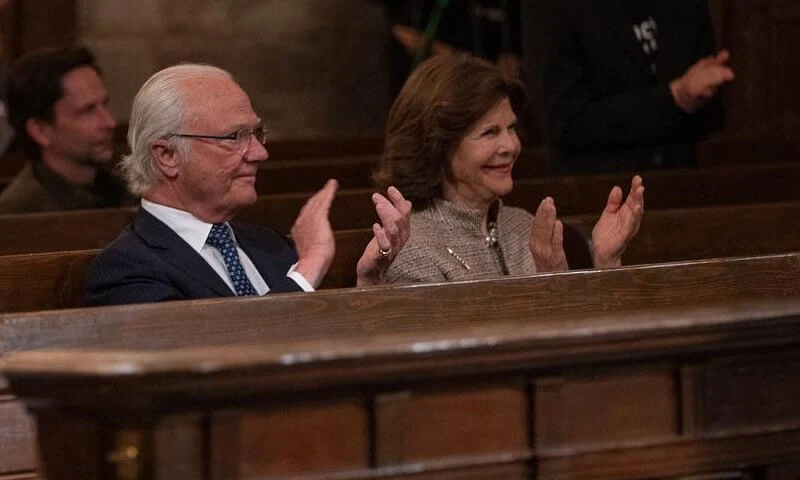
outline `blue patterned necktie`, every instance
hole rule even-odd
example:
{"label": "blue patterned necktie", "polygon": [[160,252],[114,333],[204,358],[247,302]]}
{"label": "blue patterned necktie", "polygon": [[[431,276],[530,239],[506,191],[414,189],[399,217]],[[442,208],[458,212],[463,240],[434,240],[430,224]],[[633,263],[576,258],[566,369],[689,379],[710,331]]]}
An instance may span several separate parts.
{"label": "blue patterned necktie", "polygon": [[257,295],[256,291],[247,277],[240,261],[235,243],[232,238],[228,226],[224,224],[214,224],[212,227],[206,242],[218,250],[222,256],[236,293],[239,296]]}

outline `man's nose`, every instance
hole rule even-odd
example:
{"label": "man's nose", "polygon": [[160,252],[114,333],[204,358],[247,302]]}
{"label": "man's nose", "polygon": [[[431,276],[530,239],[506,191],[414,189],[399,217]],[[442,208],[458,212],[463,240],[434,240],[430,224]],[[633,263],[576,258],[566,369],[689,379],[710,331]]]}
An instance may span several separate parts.
{"label": "man's nose", "polygon": [[267,150],[265,145],[260,142],[252,135],[250,137],[245,156],[248,161],[261,162],[265,161],[269,158],[269,154]]}
{"label": "man's nose", "polygon": [[112,129],[116,128],[117,123],[114,117],[109,108],[104,104],[100,109],[100,114],[102,126],[105,128]]}

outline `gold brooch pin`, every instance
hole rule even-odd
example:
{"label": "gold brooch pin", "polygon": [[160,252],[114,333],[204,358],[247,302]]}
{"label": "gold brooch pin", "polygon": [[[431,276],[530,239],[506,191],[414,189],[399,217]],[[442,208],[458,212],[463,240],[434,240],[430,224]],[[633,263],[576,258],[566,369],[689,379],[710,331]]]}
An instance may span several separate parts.
{"label": "gold brooch pin", "polygon": [[448,247],[447,248],[447,252],[455,258],[466,270],[470,270],[469,266],[458,254],[454,252],[452,248]]}

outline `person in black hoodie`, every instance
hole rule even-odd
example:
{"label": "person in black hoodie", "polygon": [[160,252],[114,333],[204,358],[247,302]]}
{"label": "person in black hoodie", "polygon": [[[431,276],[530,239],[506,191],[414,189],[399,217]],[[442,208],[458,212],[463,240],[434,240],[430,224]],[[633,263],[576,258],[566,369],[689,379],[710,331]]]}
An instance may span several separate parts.
{"label": "person in black hoodie", "polygon": [[707,1],[703,0],[531,0],[525,4],[524,27],[525,67],[538,98],[551,143],[551,153],[556,172],[588,172],[637,170],[661,166],[690,166],[696,163],[693,151],[696,142],[722,126],[722,109],[718,93],[721,87],[735,78],[728,64],[729,54],[726,50],[716,52]]}

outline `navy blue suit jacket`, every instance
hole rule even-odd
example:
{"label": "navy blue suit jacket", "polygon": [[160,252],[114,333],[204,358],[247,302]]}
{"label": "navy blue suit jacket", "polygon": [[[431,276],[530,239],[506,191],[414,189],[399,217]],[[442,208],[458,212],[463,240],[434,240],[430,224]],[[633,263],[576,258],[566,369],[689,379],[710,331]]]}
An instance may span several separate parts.
{"label": "navy blue suit jacket", "polygon": [[[96,258],[91,265],[86,279],[87,305],[91,306],[236,296],[233,292],[205,260],[168,226],[144,210],[140,208],[132,223],[106,248]],[[239,246],[250,258],[270,288],[270,292],[293,292],[302,290],[294,281],[285,276],[289,269],[297,260],[296,254],[289,240],[272,230],[254,225],[232,225]]]}

